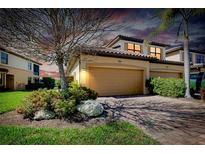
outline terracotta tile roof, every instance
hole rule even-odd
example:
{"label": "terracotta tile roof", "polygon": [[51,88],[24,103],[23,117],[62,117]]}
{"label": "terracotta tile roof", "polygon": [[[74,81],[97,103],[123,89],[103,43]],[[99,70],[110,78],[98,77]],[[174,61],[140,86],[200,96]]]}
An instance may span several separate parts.
{"label": "terracotta tile roof", "polygon": [[40,77],[51,77],[55,79],[59,79],[60,77],[59,72],[51,71],[40,70]]}
{"label": "terracotta tile roof", "polygon": [[95,48],[89,47],[90,48],[86,47],[88,48],[83,48],[82,52],[84,53],[91,54],[101,55],[108,56],[120,57],[125,58],[143,59],[156,59],[156,57],[150,55],[146,55],[138,52],[130,51],[121,50],[117,49],[113,49],[100,47],[99,48],[93,47]]}
{"label": "terracotta tile roof", "polygon": [[93,55],[106,56],[110,57],[114,57],[130,59],[136,59],[150,61],[152,63],[171,64],[174,65],[183,65],[183,62],[170,61],[164,60],[160,60],[155,57],[156,56],[147,55],[137,52],[121,50],[117,49],[106,48],[102,47],[85,47],[81,49],[81,53],[83,53]]}

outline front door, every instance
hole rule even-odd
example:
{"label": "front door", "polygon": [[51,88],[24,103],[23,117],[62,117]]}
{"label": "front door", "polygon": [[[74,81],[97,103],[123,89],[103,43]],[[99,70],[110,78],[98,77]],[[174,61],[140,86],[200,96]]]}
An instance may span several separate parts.
{"label": "front door", "polygon": [[14,75],[7,74],[6,77],[6,88],[10,90],[14,90]]}

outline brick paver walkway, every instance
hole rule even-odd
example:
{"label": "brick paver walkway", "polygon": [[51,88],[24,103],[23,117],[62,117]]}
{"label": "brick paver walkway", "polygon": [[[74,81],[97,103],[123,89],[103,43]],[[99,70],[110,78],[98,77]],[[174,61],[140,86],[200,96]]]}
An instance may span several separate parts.
{"label": "brick paver walkway", "polygon": [[114,112],[115,117],[121,119],[126,120],[135,124],[142,129],[148,134],[159,141],[162,144],[205,144],[205,103],[200,103],[178,99],[169,98],[158,96],[141,96],[143,97],[120,98],[117,99],[112,97],[99,98],[99,100],[106,104],[105,107],[106,109]]}

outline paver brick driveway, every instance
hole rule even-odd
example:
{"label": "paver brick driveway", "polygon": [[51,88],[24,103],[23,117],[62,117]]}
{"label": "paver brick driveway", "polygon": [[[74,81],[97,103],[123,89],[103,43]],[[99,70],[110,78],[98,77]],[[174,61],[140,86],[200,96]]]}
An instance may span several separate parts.
{"label": "paver brick driveway", "polygon": [[98,98],[101,102],[105,104],[105,109],[113,112],[115,117],[117,117],[120,119],[126,120],[137,125],[137,126],[141,128],[148,134],[159,141],[162,144],[205,144],[205,103],[200,103],[179,99],[169,98],[158,96],[138,96],[140,97],[122,98],[104,97]]}

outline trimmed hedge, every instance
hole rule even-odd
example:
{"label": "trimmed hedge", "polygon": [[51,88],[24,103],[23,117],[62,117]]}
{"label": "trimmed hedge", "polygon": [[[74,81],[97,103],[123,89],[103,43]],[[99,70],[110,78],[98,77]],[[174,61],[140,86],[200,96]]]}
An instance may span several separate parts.
{"label": "trimmed hedge", "polygon": [[183,79],[173,78],[153,78],[151,81],[151,86],[153,86],[153,92],[157,94],[162,96],[175,97],[184,97],[185,91],[185,84]]}
{"label": "trimmed hedge", "polygon": [[44,87],[42,88],[53,89],[55,86],[55,79],[54,79],[50,77],[43,77],[42,79],[43,85]]}
{"label": "trimmed hedge", "polygon": [[34,83],[28,83],[25,87],[26,90],[32,90],[45,89],[43,88],[49,89],[53,89],[55,86],[55,79],[54,79],[50,77],[43,77],[41,81],[42,82]]}

